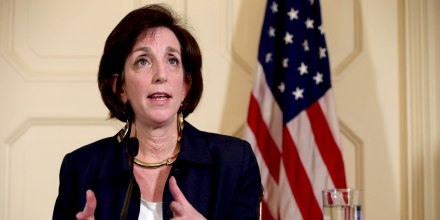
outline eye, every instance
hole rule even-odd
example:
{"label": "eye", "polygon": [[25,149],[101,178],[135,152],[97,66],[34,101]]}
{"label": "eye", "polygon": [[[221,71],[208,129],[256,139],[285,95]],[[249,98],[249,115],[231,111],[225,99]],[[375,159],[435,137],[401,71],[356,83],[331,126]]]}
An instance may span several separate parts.
{"label": "eye", "polygon": [[169,64],[174,65],[175,65],[179,64],[179,60],[176,58],[171,58],[168,60]]}
{"label": "eye", "polygon": [[143,58],[138,59],[135,63],[135,64],[137,67],[141,67],[147,65],[149,63],[147,59]]}

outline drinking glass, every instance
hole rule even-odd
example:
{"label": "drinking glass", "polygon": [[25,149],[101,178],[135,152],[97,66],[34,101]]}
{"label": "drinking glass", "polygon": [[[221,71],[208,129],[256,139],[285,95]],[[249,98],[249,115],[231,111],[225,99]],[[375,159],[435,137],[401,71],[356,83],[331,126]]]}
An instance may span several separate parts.
{"label": "drinking glass", "polygon": [[324,220],[362,220],[362,215],[360,198],[361,194],[360,195],[360,190],[356,189],[329,189],[322,191],[323,200],[324,216]]}

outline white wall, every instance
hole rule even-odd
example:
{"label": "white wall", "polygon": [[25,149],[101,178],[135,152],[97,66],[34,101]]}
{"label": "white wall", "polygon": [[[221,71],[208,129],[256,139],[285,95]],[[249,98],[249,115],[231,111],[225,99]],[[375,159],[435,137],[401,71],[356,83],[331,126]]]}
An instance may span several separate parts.
{"label": "white wall", "polygon": [[[435,0],[412,1],[408,0],[321,0],[332,70],[336,104],[339,117],[349,186],[361,188],[364,192],[364,219],[439,219],[440,178],[439,141],[439,90],[440,77],[438,77],[440,52],[439,2]],[[96,75],[99,59],[106,36],[127,11],[152,1],[101,0],[97,1],[0,0],[0,99],[2,103],[0,118],[0,219],[50,219],[58,184],[58,169],[64,154],[91,141],[114,134],[121,124],[106,120],[107,111],[101,101],[96,84]],[[187,19],[200,44],[204,58],[205,91],[200,106],[188,119],[191,123],[204,130],[240,136],[246,117],[249,97],[256,65],[257,48],[266,1],[242,0],[175,0],[166,2]]]}

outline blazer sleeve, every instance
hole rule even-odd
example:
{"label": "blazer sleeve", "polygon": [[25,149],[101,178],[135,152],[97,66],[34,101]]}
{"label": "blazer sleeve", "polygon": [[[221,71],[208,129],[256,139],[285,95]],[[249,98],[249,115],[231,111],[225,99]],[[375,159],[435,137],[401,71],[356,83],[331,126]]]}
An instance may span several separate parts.
{"label": "blazer sleeve", "polygon": [[243,163],[240,174],[236,190],[232,202],[232,208],[230,213],[227,219],[238,219],[242,220],[253,219],[258,219],[259,209],[259,204],[261,189],[261,179],[258,164],[252,149],[249,143],[243,140],[244,146],[243,159]]}
{"label": "blazer sleeve", "polygon": [[69,153],[64,158],[60,169],[59,180],[59,189],[58,196],[55,203],[52,219],[57,220],[63,220],[76,219],[76,214],[80,209],[78,205],[78,201],[79,191],[77,187],[75,187],[75,173],[72,169],[73,165],[69,159]]}

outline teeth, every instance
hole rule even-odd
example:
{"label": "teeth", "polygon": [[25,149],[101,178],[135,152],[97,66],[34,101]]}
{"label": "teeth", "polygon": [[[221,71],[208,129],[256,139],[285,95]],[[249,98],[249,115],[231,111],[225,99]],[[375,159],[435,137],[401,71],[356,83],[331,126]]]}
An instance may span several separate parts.
{"label": "teeth", "polygon": [[154,98],[167,97],[165,95],[155,95],[151,96]]}
{"label": "teeth", "polygon": [[151,95],[152,100],[153,99],[160,100],[164,100],[168,98],[168,95],[162,94],[153,94],[155,95]]}

